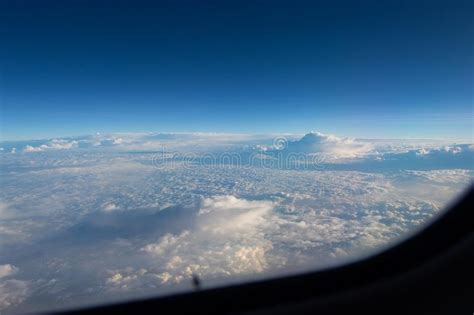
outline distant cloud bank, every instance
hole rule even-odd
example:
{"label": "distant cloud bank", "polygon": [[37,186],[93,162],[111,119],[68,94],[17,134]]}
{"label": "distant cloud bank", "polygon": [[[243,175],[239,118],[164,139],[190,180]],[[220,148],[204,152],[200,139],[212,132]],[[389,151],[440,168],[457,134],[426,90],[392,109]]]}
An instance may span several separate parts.
{"label": "distant cloud bank", "polygon": [[57,151],[66,151],[79,150],[83,152],[109,151],[126,152],[165,152],[181,161],[187,155],[192,155],[200,163],[206,159],[214,158],[213,165],[221,164],[215,153],[232,153],[232,157],[237,157],[238,163],[252,165],[256,164],[270,165],[279,159],[294,160],[290,163],[283,163],[284,167],[302,166],[315,169],[323,165],[327,168],[337,170],[347,170],[376,171],[392,169],[433,169],[474,168],[474,152],[472,143],[459,144],[447,141],[406,139],[389,140],[377,139],[357,139],[324,134],[320,132],[310,132],[303,136],[291,135],[262,135],[207,133],[127,133],[103,135],[99,134],[73,138],[60,138],[48,140],[37,140],[32,142],[2,143],[0,154],[18,154],[53,153]]}

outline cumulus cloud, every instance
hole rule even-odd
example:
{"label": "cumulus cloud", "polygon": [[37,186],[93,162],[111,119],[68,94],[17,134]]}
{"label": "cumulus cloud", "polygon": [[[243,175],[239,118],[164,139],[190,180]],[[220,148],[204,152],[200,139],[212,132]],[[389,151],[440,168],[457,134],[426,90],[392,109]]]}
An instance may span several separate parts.
{"label": "cumulus cloud", "polygon": [[10,264],[3,264],[5,265],[0,265],[0,279],[3,278],[14,275],[15,274],[18,272],[18,268]]}
{"label": "cumulus cloud", "polygon": [[106,202],[108,203],[103,204],[102,209],[105,212],[111,212],[119,209],[119,208],[115,203],[111,202]]}
{"label": "cumulus cloud", "polygon": [[28,281],[16,280],[17,279],[13,279],[0,282],[0,311],[4,310],[13,306],[20,304],[27,298],[29,291],[29,285]]}
{"label": "cumulus cloud", "polygon": [[269,259],[269,253],[273,244],[260,232],[267,223],[265,217],[272,211],[274,204],[268,201],[251,201],[230,196],[219,196],[204,199],[196,220],[196,226],[191,230],[186,230],[179,234],[167,234],[163,236],[155,243],[146,244],[141,250],[156,258],[163,259],[165,278],[174,282],[179,282],[185,279],[189,279],[194,274],[209,278],[219,276],[257,273],[265,270],[272,265],[277,265],[282,262],[281,259]]}
{"label": "cumulus cloud", "polygon": [[[96,146],[118,146],[126,143],[126,142],[123,137],[115,136],[103,138],[102,139],[97,136],[95,137],[94,138],[93,145]],[[83,141],[83,143],[87,143],[87,141]]]}
{"label": "cumulus cloud", "polygon": [[34,147],[36,146],[26,145],[26,146],[23,151],[26,152],[37,152],[49,150],[65,150],[75,148],[77,148],[79,142],[76,140],[71,140],[71,141],[63,139],[52,139],[52,140],[46,143],[39,146]]}
{"label": "cumulus cloud", "polygon": [[206,230],[210,230],[214,232],[223,232],[225,233],[238,230],[248,230],[264,223],[264,216],[270,212],[275,205],[269,201],[250,201],[243,199],[239,199],[234,196],[218,196],[213,198],[207,198],[203,201],[202,206],[199,212],[199,223],[202,228]]}
{"label": "cumulus cloud", "polygon": [[340,138],[333,135],[326,135],[319,132],[310,132],[297,141],[289,141],[287,144],[286,151],[291,152],[299,152],[311,154],[312,153],[321,153],[336,157],[356,157],[370,152],[373,148],[371,144],[362,142],[349,138]]}
{"label": "cumulus cloud", "polygon": [[24,149],[23,151],[26,152],[39,152],[44,150],[40,147],[34,147],[30,145],[27,145]]}
{"label": "cumulus cloud", "polygon": [[[318,201],[317,196],[298,194],[286,195],[281,201],[259,200],[248,200],[230,195],[224,195],[206,198],[202,202],[194,220],[194,224],[179,232],[164,234],[154,242],[146,244],[139,250],[149,255],[153,263],[152,267],[135,268],[131,267],[111,271],[106,281],[111,289],[125,290],[135,290],[141,287],[175,284],[190,280],[193,275],[198,275],[207,283],[230,276],[234,277],[252,275],[305,266],[312,268],[325,265],[350,258],[386,244],[411,226],[420,224],[425,221],[439,209],[435,206],[421,202],[414,204],[404,202],[390,201],[369,204],[363,201],[355,203],[342,186],[340,192],[329,199]],[[366,191],[350,192],[349,194],[373,194],[372,189]],[[346,187],[352,186],[349,179]]]}
{"label": "cumulus cloud", "polygon": [[10,264],[0,265],[0,312],[12,306],[18,305],[23,302],[26,298],[28,294],[29,285],[28,281],[25,281],[13,279],[6,279],[18,273],[19,268]]}

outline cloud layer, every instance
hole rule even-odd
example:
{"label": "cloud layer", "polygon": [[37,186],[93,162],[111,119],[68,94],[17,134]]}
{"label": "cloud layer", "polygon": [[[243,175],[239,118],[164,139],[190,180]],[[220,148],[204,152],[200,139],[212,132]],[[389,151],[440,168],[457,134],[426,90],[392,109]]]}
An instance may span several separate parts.
{"label": "cloud layer", "polygon": [[[191,289],[191,277],[198,274],[204,287],[315,269],[342,263],[373,252],[396,241],[429,221],[474,180],[472,145],[423,141],[395,141],[353,140],[312,133],[303,137],[289,138],[285,148],[275,148],[273,138],[193,134],[97,135],[80,138],[22,143],[16,154],[11,154],[11,145],[1,152],[2,188],[0,192],[0,305],[3,313],[36,312],[53,307],[61,308]],[[270,167],[256,163],[226,163],[218,159],[216,164],[202,162],[211,157],[231,153],[241,157],[275,160],[292,152],[307,156],[327,155],[317,167],[299,168]],[[144,150],[164,143],[174,148],[169,155],[178,157],[173,165],[156,163],[157,150]],[[196,158],[190,162],[183,157],[195,143],[208,145],[205,150],[191,150]],[[37,152],[22,152],[26,145],[42,149]],[[34,253],[35,259],[27,259]]]}

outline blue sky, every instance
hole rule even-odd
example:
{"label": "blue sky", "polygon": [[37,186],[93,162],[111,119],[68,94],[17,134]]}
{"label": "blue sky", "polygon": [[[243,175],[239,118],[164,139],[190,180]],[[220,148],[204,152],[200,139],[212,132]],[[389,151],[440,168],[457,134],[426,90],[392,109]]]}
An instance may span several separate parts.
{"label": "blue sky", "polygon": [[43,1],[39,2],[3,1],[0,5],[0,70],[1,140],[33,139],[104,132],[199,131],[251,133],[280,132],[304,133],[313,130],[358,137],[384,138],[473,138],[473,71],[474,5],[472,1],[345,1],[317,2],[241,1],[172,1],[159,3],[114,1]]}

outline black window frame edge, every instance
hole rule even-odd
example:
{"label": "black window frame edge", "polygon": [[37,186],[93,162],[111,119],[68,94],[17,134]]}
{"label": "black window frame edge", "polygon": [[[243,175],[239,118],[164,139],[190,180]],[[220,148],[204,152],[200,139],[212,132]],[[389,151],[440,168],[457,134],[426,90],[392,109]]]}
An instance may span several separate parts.
{"label": "black window frame edge", "polygon": [[189,313],[216,314],[232,313],[287,314],[317,312],[326,314],[333,313],[383,310],[383,314],[394,314],[407,309],[418,313],[443,314],[458,310],[472,315],[474,311],[474,279],[472,271],[474,264],[474,223],[471,211],[474,195],[474,187],[472,183],[456,204],[423,229],[404,241],[376,255],[338,267],[297,275],[172,295],[99,306],[82,308],[52,313],[68,315],[79,314],[146,314],[150,313],[171,314]]}

